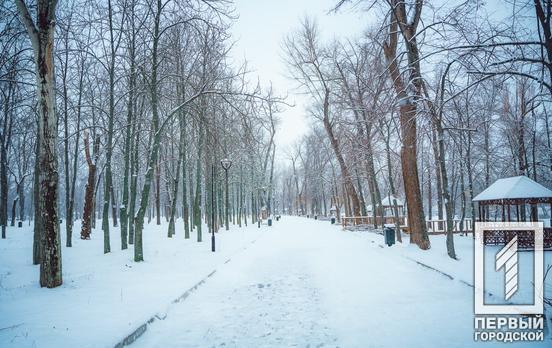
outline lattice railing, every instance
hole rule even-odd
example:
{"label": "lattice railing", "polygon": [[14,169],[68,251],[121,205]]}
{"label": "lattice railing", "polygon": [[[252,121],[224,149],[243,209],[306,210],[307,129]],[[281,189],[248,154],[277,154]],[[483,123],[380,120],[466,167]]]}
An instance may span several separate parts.
{"label": "lattice railing", "polygon": [[[527,249],[534,248],[534,239],[532,231],[528,231],[520,230],[522,231],[500,230],[492,230],[490,231],[484,231],[484,241],[485,245],[503,245],[509,242],[513,238],[517,235],[518,239],[518,247],[520,248]],[[552,228],[544,228],[543,245],[546,250],[552,248]]]}

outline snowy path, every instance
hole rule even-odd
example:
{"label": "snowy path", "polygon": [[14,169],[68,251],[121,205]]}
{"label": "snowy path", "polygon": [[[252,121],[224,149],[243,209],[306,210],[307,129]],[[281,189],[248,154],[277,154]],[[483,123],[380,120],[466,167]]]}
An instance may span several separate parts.
{"label": "snowy path", "polygon": [[294,236],[285,232],[292,225],[288,222],[277,224],[271,229],[265,226],[266,234],[257,241],[254,246],[232,258],[230,262],[219,268],[216,275],[186,301],[170,310],[165,321],[150,326],[146,334],[133,345],[139,347],[192,347],[197,346],[208,347],[215,346],[238,347],[287,347],[298,346],[302,347],[335,346],[336,336],[328,327],[327,318],[321,303],[321,295],[313,277],[313,271],[305,254],[308,251],[305,244],[294,241]]}
{"label": "snowy path", "polygon": [[171,308],[165,320],[154,323],[133,346],[138,347],[329,347],[463,347],[473,345],[473,298],[471,288],[422,267],[381,247],[377,244],[324,222],[294,217],[285,217],[272,228],[264,227],[264,235],[250,248],[219,268],[216,274],[200,289],[185,301]]}

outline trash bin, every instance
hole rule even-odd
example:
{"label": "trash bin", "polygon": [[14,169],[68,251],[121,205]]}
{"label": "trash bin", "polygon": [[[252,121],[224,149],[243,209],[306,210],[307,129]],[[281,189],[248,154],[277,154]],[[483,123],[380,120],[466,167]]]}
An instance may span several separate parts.
{"label": "trash bin", "polygon": [[336,218],[335,217],[331,217],[331,224],[335,224],[336,220]]}
{"label": "trash bin", "polygon": [[316,216],[315,214],[314,219],[317,220],[318,218],[317,214]]}
{"label": "trash bin", "polygon": [[272,226],[272,218],[269,218],[267,221],[269,227]]}
{"label": "trash bin", "polygon": [[384,233],[385,245],[386,243],[389,247],[394,244],[395,244],[395,229],[391,227],[386,226],[385,228],[384,226]]}

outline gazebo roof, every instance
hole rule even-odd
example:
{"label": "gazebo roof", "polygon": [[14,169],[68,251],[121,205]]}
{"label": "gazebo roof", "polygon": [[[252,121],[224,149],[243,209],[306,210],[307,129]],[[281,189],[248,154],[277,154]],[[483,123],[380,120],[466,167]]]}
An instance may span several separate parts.
{"label": "gazebo roof", "polygon": [[548,201],[552,201],[552,191],[544,186],[525,176],[516,176],[507,178],[499,179],[475,197],[472,200],[480,202],[485,201],[518,200],[525,201],[529,200]]}
{"label": "gazebo roof", "polygon": [[391,195],[382,199],[381,204],[383,206],[394,206],[393,200],[396,200],[397,204],[397,206],[404,206],[404,205],[403,201],[397,198],[392,195]]}

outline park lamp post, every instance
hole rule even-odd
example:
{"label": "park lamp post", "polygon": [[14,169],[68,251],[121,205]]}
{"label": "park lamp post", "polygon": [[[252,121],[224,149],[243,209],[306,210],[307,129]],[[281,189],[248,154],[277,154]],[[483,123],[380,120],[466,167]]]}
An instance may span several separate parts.
{"label": "park lamp post", "polygon": [[225,172],[225,224],[226,228],[224,229],[229,230],[229,204],[228,183],[228,171],[232,165],[232,161],[227,158],[225,158],[220,161],[221,165]]}

